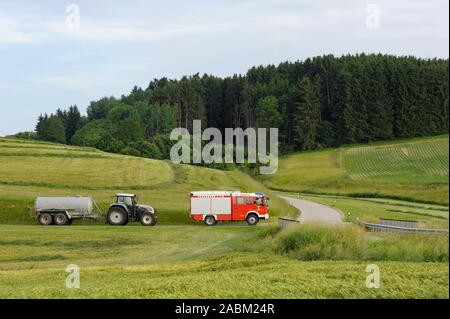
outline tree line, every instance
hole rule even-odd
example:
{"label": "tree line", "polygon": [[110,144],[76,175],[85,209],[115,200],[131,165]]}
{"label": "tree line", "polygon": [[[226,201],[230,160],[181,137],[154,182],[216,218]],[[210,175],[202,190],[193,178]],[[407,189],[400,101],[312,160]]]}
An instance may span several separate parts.
{"label": "tree line", "polygon": [[197,74],[176,79],[153,79],[145,89],[134,87],[130,94],[119,97],[106,97],[91,102],[87,109],[87,116],[82,116],[75,105],[66,110],[59,109],[53,114],[40,116],[36,128],[36,137],[41,140],[98,148],[105,151],[161,159],[168,158],[172,142],[169,138],[169,132],[176,127],[184,127],[191,130],[193,119],[201,119],[203,127],[216,127],[224,134],[225,128],[278,127],[281,153],[338,146],[346,144],[448,133],[449,108],[448,104],[449,84],[448,59],[423,59],[410,56],[372,55],[360,54],[337,57],[330,55],[311,58],[305,60],[251,68],[245,75],[238,75],[222,78],[206,74],[202,76]]}

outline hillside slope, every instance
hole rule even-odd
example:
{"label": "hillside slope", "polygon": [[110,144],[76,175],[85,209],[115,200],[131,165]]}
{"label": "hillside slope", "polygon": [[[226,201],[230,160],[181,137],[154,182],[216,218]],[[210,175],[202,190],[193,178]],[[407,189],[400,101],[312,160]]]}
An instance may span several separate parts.
{"label": "hillside slope", "polygon": [[[59,196],[76,195],[93,196],[103,210],[113,201],[113,195],[118,192],[138,193],[140,202],[153,205],[160,213],[160,223],[188,223],[189,192],[195,190],[216,189],[267,192],[265,187],[240,171],[223,171],[186,165],[176,165],[168,161],[161,161],[107,153],[90,148],[82,148],[56,144],[9,139],[0,139],[0,157],[2,164],[0,168],[0,223],[30,223],[31,219],[27,214],[27,207],[32,206],[35,196]],[[272,200],[272,215],[295,213],[294,209],[275,196],[271,196]]]}
{"label": "hillside slope", "polygon": [[297,153],[280,159],[278,173],[262,177],[262,181],[270,188],[289,191],[349,195],[355,195],[365,197],[373,196],[408,199],[418,201],[448,204],[449,182],[449,142],[448,135],[443,136],[431,137],[344,147],[318,151]]}

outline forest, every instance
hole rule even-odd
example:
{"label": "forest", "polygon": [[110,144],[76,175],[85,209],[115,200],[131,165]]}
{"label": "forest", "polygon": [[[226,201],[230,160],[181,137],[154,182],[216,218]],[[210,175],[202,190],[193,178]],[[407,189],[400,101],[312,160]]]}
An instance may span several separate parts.
{"label": "forest", "polygon": [[332,147],[347,144],[448,133],[449,109],[449,59],[423,59],[410,56],[395,56],[376,54],[359,54],[339,57],[328,55],[274,65],[253,67],[244,75],[236,75],[222,78],[206,74],[197,74],[176,79],[163,78],[151,80],[147,88],[134,87],[130,94],[119,97],[104,97],[90,103],[84,116],[75,104],[67,109],[59,108],[54,114],[40,114],[34,134],[19,133],[18,136],[54,142],[93,147],[110,152],[159,159],[167,159],[174,141],[170,141],[169,134],[174,127],[184,127],[190,130],[194,119],[202,120],[202,128],[215,127],[224,132],[225,128],[271,127],[279,129],[280,152],[284,154],[292,152]]}

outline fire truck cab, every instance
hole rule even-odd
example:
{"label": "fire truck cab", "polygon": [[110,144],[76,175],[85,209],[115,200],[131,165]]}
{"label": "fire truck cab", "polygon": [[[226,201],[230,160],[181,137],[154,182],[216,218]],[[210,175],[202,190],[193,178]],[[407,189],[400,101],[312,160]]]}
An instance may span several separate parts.
{"label": "fire truck cab", "polygon": [[256,225],[260,219],[269,219],[269,198],[261,193],[242,193],[238,191],[197,191],[190,193],[190,218],[197,221],[204,221],[209,226],[215,225],[219,221],[242,221],[246,220],[249,225]]}

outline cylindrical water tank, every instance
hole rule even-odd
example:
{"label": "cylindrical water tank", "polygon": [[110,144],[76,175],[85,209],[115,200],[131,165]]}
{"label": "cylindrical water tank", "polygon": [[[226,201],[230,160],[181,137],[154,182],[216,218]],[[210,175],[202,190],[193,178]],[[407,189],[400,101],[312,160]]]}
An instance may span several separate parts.
{"label": "cylindrical water tank", "polygon": [[77,212],[81,212],[91,214],[93,210],[93,202],[92,198],[88,197],[37,197],[35,203],[35,207],[36,211],[55,210],[70,211]]}

